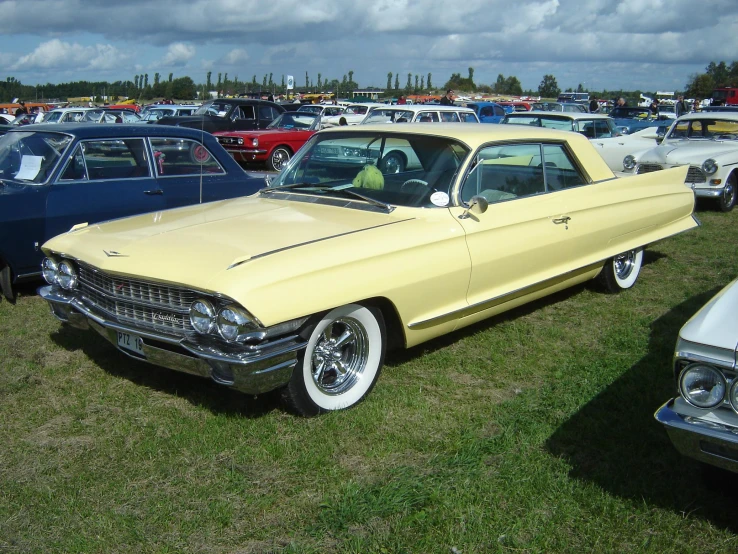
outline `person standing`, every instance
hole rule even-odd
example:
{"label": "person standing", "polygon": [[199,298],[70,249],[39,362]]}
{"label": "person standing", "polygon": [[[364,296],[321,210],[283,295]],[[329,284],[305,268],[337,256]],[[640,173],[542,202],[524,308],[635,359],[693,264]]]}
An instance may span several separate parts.
{"label": "person standing", "polygon": [[446,95],[441,98],[440,103],[442,105],[453,105],[453,99],[454,91],[450,89],[446,91]]}
{"label": "person standing", "polygon": [[600,111],[600,106],[597,100],[595,99],[591,99],[589,105],[589,112],[592,113],[599,113]]}
{"label": "person standing", "polygon": [[654,99],[651,103],[649,107],[652,116],[657,117],[659,114],[659,101],[658,99]]}
{"label": "person standing", "polygon": [[687,113],[688,109],[684,100],[684,96],[679,94],[677,103],[675,105],[675,114],[677,118]]}
{"label": "person standing", "polygon": [[28,114],[28,110],[25,105],[24,101],[19,101],[19,106],[15,112],[15,116],[17,117],[21,115]]}
{"label": "person standing", "polygon": [[398,100],[397,103],[399,105],[404,105],[406,104],[406,100],[404,96],[405,95],[401,95]]}

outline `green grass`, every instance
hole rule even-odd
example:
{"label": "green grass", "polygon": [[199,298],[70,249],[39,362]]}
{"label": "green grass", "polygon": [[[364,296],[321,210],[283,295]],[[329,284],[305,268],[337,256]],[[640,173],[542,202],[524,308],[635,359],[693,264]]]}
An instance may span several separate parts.
{"label": "green grass", "polygon": [[283,412],[275,394],[249,398],[207,381],[130,360],[94,334],[62,327],[29,287],[15,306],[0,302],[0,552],[405,553],[554,552],[736,552],[735,492],[711,489],[701,480],[698,464],[678,455],[652,413],[673,394],[671,358],[678,329],[698,308],[738,274],[738,213],[724,214],[706,209],[697,213],[704,226],[651,247],[637,287],[620,295],[605,295],[590,287],[577,287],[438,340],[390,356],[376,388],[365,402],[351,410],[307,420]]}

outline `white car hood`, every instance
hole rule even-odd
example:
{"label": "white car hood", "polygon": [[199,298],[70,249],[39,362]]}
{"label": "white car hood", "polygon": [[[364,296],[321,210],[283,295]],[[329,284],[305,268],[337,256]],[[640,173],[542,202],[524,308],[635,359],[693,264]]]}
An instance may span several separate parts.
{"label": "white car hood", "polygon": [[690,342],[709,345],[728,350],[735,351],[738,346],[738,278],[724,288],[694,315],[682,328],[680,332],[681,338]]}
{"label": "white car hood", "polygon": [[722,153],[738,153],[738,142],[734,141],[719,142],[715,141],[692,141],[685,140],[664,143],[644,154],[639,163],[657,163],[667,165],[682,165],[686,164],[701,165],[706,159],[719,157]]}

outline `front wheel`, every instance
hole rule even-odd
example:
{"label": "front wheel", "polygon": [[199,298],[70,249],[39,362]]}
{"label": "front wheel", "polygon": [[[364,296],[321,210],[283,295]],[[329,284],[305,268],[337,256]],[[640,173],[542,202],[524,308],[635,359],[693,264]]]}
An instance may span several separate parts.
{"label": "front wheel", "polygon": [[291,158],[292,154],[287,148],[283,147],[278,147],[273,150],[267,161],[268,168],[273,171],[279,172],[282,168]]}
{"label": "front wheel", "polygon": [[379,309],[353,304],[349,304],[330,311],[313,328],[306,348],[299,358],[290,380],[283,392],[283,397],[288,407],[302,416],[314,416],[323,412],[350,408],[365,398],[372,389],[380,374],[386,347],[386,332],[383,318]]}
{"label": "front wheel", "polygon": [[404,156],[398,152],[390,152],[382,158],[380,168],[384,174],[392,174],[404,172],[406,165]]}
{"label": "front wheel", "polygon": [[738,180],[733,173],[727,180],[719,199],[719,207],[722,212],[728,212],[732,210],[736,202],[736,183]]}
{"label": "front wheel", "polygon": [[607,261],[597,279],[601,286],[608,292],[613,293],[617,293],[623,290],[631,288],[635,283],[639,275],[642,266],[643,252],[643,248],[638,248],[618,255]]}

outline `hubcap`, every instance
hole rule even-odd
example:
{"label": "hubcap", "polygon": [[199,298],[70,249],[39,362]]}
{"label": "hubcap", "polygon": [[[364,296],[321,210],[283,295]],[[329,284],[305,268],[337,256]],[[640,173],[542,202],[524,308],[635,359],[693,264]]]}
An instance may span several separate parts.
{"label": "hubcap", "polygon": [[330,395],[340,394],[350,389],[361,377],[365,369],[369,354],[369,342],[365,328],[356,320],[351,318],[339,318],[328,325],[321,334],[315,346],[312,357],[312,375],[315,385],[324,393]]}
{"label": "hubcap", "polygon": [[385,173],[392,174],[400,172],[400,160],[394,155],[390,155],[385,161],[384,165]]}
{"label": "hubcap", "polygon": [[281,150],[277,150],[272,156],[272,164],[275,169],[279,171],[282,167],[289,159],[289,155],[285,151]]}
{"label": "hubcap", "polygon": [[634,249],[628,252],[614,257],[614,264],[615,274],[618,279],[627,279],[633,270],[636,254]]}
{"label": "hubcap", "polygon": [[730,206],[733,204],[735,193],[735,188],[732,182],[727,182],[723,194],[724,202],[726,206]]}

